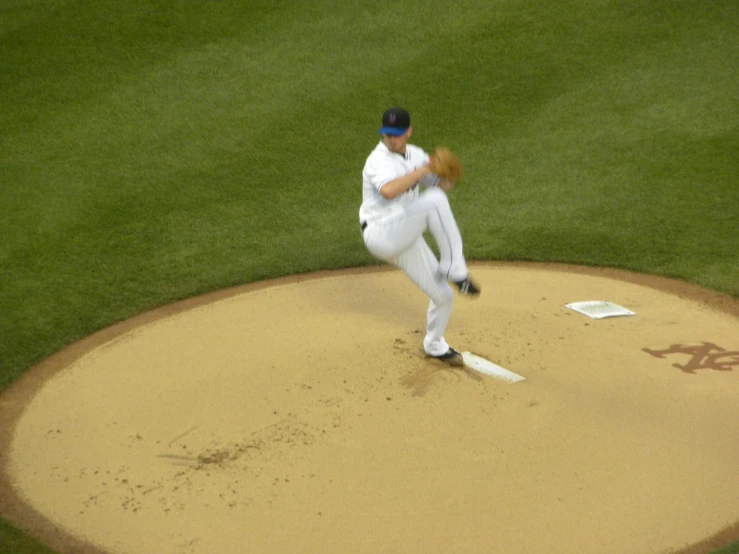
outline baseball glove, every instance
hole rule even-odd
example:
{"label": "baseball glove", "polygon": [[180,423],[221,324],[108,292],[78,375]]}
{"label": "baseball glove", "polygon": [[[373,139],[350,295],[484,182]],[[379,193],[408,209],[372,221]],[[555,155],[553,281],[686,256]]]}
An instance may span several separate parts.
{"label": "baseball glove", "polygon": [[463,172],[463,167],[458,157],[448,149],[443,147],[437,147],[431,152],[429,166],[430,170],[437,175],[454,183],[461,179]]}

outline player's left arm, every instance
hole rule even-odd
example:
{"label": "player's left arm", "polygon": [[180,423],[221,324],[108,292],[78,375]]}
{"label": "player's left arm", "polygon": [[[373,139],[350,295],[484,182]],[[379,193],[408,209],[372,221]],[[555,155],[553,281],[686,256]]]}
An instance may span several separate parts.
{"label": "player's left arm", "polygon": [[[420,185],[425,188],[431,188],[438,185],[439,180],[439,176],[431,172],[427,172],[420,180]],[[428,166],[430,161],[429,155],[427,153],[423,152],[421,160],[423,166]]]}

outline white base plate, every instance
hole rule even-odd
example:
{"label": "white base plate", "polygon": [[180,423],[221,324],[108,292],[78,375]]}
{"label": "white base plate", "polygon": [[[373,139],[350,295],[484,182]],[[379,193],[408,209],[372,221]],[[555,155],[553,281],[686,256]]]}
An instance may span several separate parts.
{"label": "white base plate", "polygon": [[599,319],[609,317],[635,315],[635,313],[621,306],[605,301],[586,301],[567,304],[566,307],[594,319]]}
{"label": "white base plate", "polygon": [[525,380],[525,378],[470,352],[461,352],[465,366],[481,373],[513,383]]}

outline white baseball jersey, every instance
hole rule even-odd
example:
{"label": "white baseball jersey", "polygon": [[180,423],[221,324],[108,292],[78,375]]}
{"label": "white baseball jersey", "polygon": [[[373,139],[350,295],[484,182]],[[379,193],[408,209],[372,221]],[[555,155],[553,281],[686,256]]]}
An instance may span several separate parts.
{"label": "white baseball jersey", "polygon": [[[363,171],[363,200],[359,212],[360,222],[375,222],[392,218],[418,198],[420,187],[416,186],[408,191],[390,200],[384,198],[380,192],[381,187],[392,180],[403,176],[428,163],[429,157],[421,148],[407,144],[405,156],[391,152],[381,140],[380,142],[367,158]],[[430,173],[421,180],[421,186],[430,187],[436,184],[438,177]]]}
{"label": "white baseball jersey", "polygon": [[[447,280],[459,281],[467,277],[467,268],[463,253],[462,239],[445,192],[436,185],[439,177],[429,172],[417,184],[406,192],[388,200],[381,195],[380,190],[386,183],[408,174],[428,162],[429,156],[419,147],[407,144],[405,156],[391,152],[381,141],[367,158],[363,171],[363,199],[359,212],[365,245],[373,255],[401,269],[430,299],[427,315],[427,331],[424,340],[424,350],[433,357],[447,353],[449,347],[444,338],[444,332],[452,312],[453,294]],[[432,233],[440,252],[439,261],[422,236],[427,229]],[[428,190],[419,192],[419,184]]]}

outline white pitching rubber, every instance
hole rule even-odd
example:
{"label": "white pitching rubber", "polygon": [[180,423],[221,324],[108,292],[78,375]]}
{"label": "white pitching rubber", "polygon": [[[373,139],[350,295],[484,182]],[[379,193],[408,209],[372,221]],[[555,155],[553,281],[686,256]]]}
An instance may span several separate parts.
{"label": "white pitching rubber", "polygon": [[461,352],[465,366],[471,369],[490,376],[501,379],[510,383],[513,383],[526,380],[525,378],[483,358],[470,352]]}

